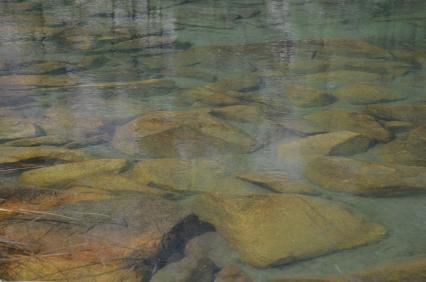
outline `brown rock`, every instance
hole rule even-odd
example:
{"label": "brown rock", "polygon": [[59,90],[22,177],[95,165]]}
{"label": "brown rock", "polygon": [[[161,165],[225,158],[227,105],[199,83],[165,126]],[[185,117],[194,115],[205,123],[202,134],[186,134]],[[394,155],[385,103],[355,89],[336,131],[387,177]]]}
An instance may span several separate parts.
{"label": "brown rock", "polygon": [[39,135],[39,131],[35,125],[32,121],[21,116],[17,113],[6,109],[0,108],[0,141],[5,141],[22,138],[30,137],[34,137]]}
{"label": "brown rock", "polygon": [[328,133],[305,137],[291,142],[282,144],[278,146],[278,155],[282,160],[302,168],[311,160],[318,156],[331,155],[352,155],[366,151],[369,147],[371,143],[371,139],[361,134],[349,131],[338,131],[336,132]]}
{"label": "brown rock", "polygon": [[388,122],[384,122],[384,127],[388,130],[394,133],[400,133],[408,130],[413,128],[414,126],[411,122],[397,121],[386,121]]}
{"label": "brown rock", "polygon": [[206,258],[186,257],[181,260],[177,262],[166,265],[165,267],[161,269],[151,278],[150,282],[211,282],[214,274],[215,267],[212,261]]}
{"label": "brown rock", "polygon": [[341,282],[359,281],[366,282],[398,282],[402,281],[419,282],[424,282],[426,279],[426,257],[413,257],[411,258],[405,259],[369,269],[350,275]]}
{"label": "brown rock", "polygon": [[386,196],[410,194],[414,192],[426,192],[426,168],[420,167],[396,165],[394,166],[388,166],[381,164],[340,157],[319,157],[308,165],[305,171],[306,177],[311,181],[325,188],[341,192],[347,192],[367,196]]}
{"label": "brown rock", "polygon": [[241,122],[251,122],[253,123],[261,121],[264,117],[264,114],[260,106],[255,104],[250,104],[246,105],[241,105],[229,106],[218,108],[212,109],[211,114],[217,117],[227,120]]}
{"label": "brown rock", "polygon": [[381,75],[375,73],[359,71],[345,70],[337,70],[335,71],[329,71],[306,75],[303,77],[303,81],[306,81],[312,83],[320,83],[321,85],[325,85],[340,86],[353,83],[360,82],[374,82],[382,79]]}
{"label": "brown rock", "polygon": [[418,166],[426,166],[426,126],[421,126],[411,130],[403,135],[399,136],[394,140],[389,143],[385,144],[381,144],[373,148],[371,152],[377,159],[383,162],[391,164],[400,164]]}
{"label": "brown rock", "polygon": [[270,282],[356,282],[399,282],[403,281],[418,282],[423,282],[426,278],[426,261],[425,257],[412,257],[406,259],[378,266],[347,275],[343,275],[339,277],[297,278],[288,278],[267,280]]}
{"label": "brown rock", "polygon": [[266,188],[279,193],[296,193],[301,194],[314,195],[318,194],[318,191],[308,185],[308,184],[301,180],[294,179],[290,179],[286,174],[280,171],[260,171],[258,172],[242,172],[235,174],[236,177],[246,181]]}
{"label": "brown rock", "polygon": [[252,282],[253,280],[249,277],[239,268],[235,266],[230,266],[223,268],[216,276],[215,282]]}
{"label": "brown rock", "polygon": [[54,147],[32,147],[24,148],[18,147],[0,146],[0,164],[12,164],[24,161],[29,161],[38,159],[49,160],[57,160],[71,162],[80,161],[90,159],[90,155],[82,151],[76,150],[63,149]]}
{"label": "brown rock", "polygon": [[240,260],[239,255],[233,250],[229,244],[221,235],[216,232],[208,232],[190,240],[185,247],[185,255],[189,257],[206,257],[213,261],[215,265],[221,268],[238,263]]}
{"label": "brown rock", "polygon": [[367,111],[372,115],[378,118],[386,120],[393,120],[406,121],[411,122],[418,125],[423,125],[426,121],[426,103],[414,103],[412,104],[383,104],[371,105],[367,106]]}
{"label": "brown rock", "polygon": [[20,183],[25,186],[38,187],[57,187],[66,185],[76,180],[93,175],[97,174],[117,172],[127,165],[127,161],[118,159],[95,159],[97,160],[92,160],[56,165],[50,167],[35,169],[25,172],[19,178]]}
{"label": "brown rock", "polygon": [[7,142],[5,145],[11,146],[22,147],[28,147],[45,145],[50,146],[58,146],[66,144],[68,141],[67,139],[60,136],[50,135],[46,135],[48,136],[42,136],[25,138],[11,141]]}
{"label": "brown rock", "polygon": [[341,100],[347,102],[351,104],[366,104],[381,103],[395,101],[405,99],[404,94],[398,93],[391,89],[381,86],[372,84],[364,83],[356,83],[337,89],[336,96]]}
{"label": "brown rock", "polygon": [[77,140],[78,141],[85,140],[90,135],[100,134],[101,128],[106,125],[105,121],[98,117],[85,114],[80,114],[72,109],[61,106],[53,107],[46,111],[39,123],[39,124],[48,135],[56,135],[71,141]]}
{"label": "brown rock", "polygon": [[75,79],[69,76],[65,75],[9,75],[5,76],[0,76],[0,89],[24,89],[42,87],[61,87],[68,86],[72,85],[76,83]]}
{"label": "brown rock", "polygon": [[218,232],[224,237],[239,254],[241,259],[257,267],[266,267],[313,257],[344,249],[353,248],[363,245],[381,238],[385,233],[384,227],[370,222],[364,218],[354,214],[339,204],[318,198],[293,194],[283,195],[265,195],[233,196],[221,194],[204,194],[195,198],[192,204],[193,211],[202,220],[213,224]]}
{"label": "brown rock", "polygon": [[188,160],[166,159],[156,159],[154,160],[144,160],[139,162],[130,173],[129,177],[133,180],[143,185],[157,188],[166,191],[181,193],[184,192],[204,192],[208,191],[212,192],[237,193],[249,194],[261,192],[262,190],[255,187],[240,180],[227,176],[227,168],[217,162],[206,160]]}
{"label": "brown rock", "polygon": [[132,180],[127,177],[117,174],[113,174],[98,174],[92,175],[83,179],[77,179],[71,184],[74,185],[86,187],[86,189],[95,190],[114,192],[121,192],[130,191],[150,194],[154,195],[165,196],[172,195],[171,192],[159,189],[152,188],[147,185],[141,184]]}
{"label": "brown rock", "polygon": [[320,130],[325,131],[351,131],[356,132],[375,140],[382,141],[389,141],[391,137],[390,133],[385,129],[370,115],[343,108],[334,108],[328,110],[314,113],[304,116],[304,120]]}
{"label": "brown rock", "polygon": [[206,111],[181,112],[156,112],[147,114],[128,123],[122,126],[117,129],[113,139],[113,146],[119,150],[129,154],[140,154],[159,157],[190,156],[198,156],[213,152],[227,152],[231,151],[246,152],[252,151],[256,143],[250,136],[225,122],[214,117]]}
{"label": "brown rock", "polygon": [[290,85],[285,88],[285,94],[291,103],[296,106],[301,107],[318,107],[328,105],[332,103],[336,100],[334,96],[325,92],[320,91],[305,85],[299,84],[293,84],[295,85]]}

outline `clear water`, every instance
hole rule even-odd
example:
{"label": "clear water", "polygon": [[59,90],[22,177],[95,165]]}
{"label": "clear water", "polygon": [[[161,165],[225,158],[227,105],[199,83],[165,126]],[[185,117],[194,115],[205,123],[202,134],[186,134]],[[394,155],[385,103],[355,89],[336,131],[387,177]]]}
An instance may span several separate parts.
{"label": "clear water", "polygon": [[[426,207],[422,192],[426,187],[425,172],[416,174],[417,189],[396,195],[360,195],[333,191],[305,177],[306,163],[296,151],[284,157],[277,154],[281,145],[313,135],[346,130],[358,132],[366,120],[354,118],[354,114],[366,113],[381,129],[388,128],[389,138],[374,137],[369,149],[348,158],[377,162],[391,168],[401,165],[417,166],[419,172],[426,165],[425,134],[418,136],[413,151],[415,161],[398,158],[408,131],[425,125],[426,41],[426,2],[418,0],[379,0],[375,1],[325,0],[233,0],[229,1],[69,0],[5,0],[0,3],[0,144],[1,161],[0,182],[3,215],[2,229],[4,278],[40,280],[49,279],[35,263],[31,276],[22,276],[26,266],[11,274],[10,262],[45,255],[53,250],[20,250],[5,231],[25,209],[40,212],[28,220],[35,222],[50,212],[57,213],[63,203],[57,202],[47,208],[45,193],[60,191],[57,197],[80,180],[78,176],[52,186],[29,182],[23,183],[21,175],[33,169],[68,163],[69,159],[38,154],[13,160],[7,159],[16,148],[66,148],[90,154],[90,159],[124,159],[132,162],[115,172],[133,181],[131,172],[139,161],[162,158],[187,160],[204,159],[215,161],[226,167],[227,180],[240,171],[276,171],[304,181],[321,195],[315,196],[334,202],[342,202],[350,209],[385,227],[388,233],[384,238],[361,247],[324,253],[275,267],[257,268],[243,260],[237,264],[256,282],[275,278],[343,275],[395,260],[425,255]],[[248,193],[272,194],[271,189],[243,182],[244,189],[234,183],[227,185],[214,183],[207,170],[193,177],[192,193],[174,195],[171,200],[184,207],[199,191],[220,192],[234,197],[242,188]],[[157,111],[189,113],[182,118],[172,115],[146,125],[151,135],[167,120],[177,132],[144,139],[141,132],[125,129],[135,119],[154,116]],[[341,107],[352,116],[339,127],[338,115],[322,125],[295,125],[308,115],[331,112]],[[420,105],[417,111],[406,111],[396,117],[373,115],[368,108],[372,105]],[[348,95],[341,95],[342,88],[359,84],[370,84],[385,90],[379,98],[366,95],[359,89]],[[308,94],[306,89],[291,90],[294,84],[331,95],[324,103],[313,97],[302,107],[298,98]],[[211,125],[193,112],[207,112],[227,128]],[[377,159],[376,148],[401,139],[402,145],[386,151]],[[136,194],[123,188],[106,197],[113,198]],[[167,179],[177,168],[160,171],[160,178]],[[39,136],[54,136],[54,141],[37,141]],[[145,281],[160,268],[148,267],[150,274],[145,276]],[[98,191],[109,190],[107,182],[94,189]],[[168,190],[155,182],[151,189]],[[103,281],[122,281],[107,275]],[[63,280],[76,278],[65,272]],[[190,131],[178,131],[189,123]],[[253,143],[248,150],[244,144],[248,140]],[[92,191],[83,184],[82,193]],[[85,259],[77,256],[74,260],[77,264]],[[204,126],[209,133],[200,135]],[[174,251],[182,254],[182,245]],[[60,272],[70,267],[58,266]],[[244,108],[225,108],[238,105]],[[296,91],[294,100],[289,96]]]}

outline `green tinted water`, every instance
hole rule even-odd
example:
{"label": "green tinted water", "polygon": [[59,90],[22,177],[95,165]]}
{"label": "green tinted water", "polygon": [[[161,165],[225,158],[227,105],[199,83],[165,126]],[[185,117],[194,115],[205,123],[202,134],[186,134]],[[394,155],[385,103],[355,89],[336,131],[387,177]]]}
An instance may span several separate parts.
{"label": "green tinted water", "polygon": [[[176,227],[185,218],[168,219],[177,213],[169,205],[178,210],[189,209],[210,226],[191,222],[190,227],[205,232],[213,228],[232,245],[221,250],[214,240],[201,241],[200,246],[220,250],[219,257],[229,257],[232,248],[238,258],[223,264],[204,253],[215,265],[215,273],[230,265],[237,265],[254,281],[292,277],[338,276],[361,271],[370,267],[426,254],[426,207],[424,197],[426,186],[426,48],[425,2],[413,0],[346,1],[342,0],[294,1],[290,0],[174,1],[123,0],[13,1],[0,2],[0,183],[2,202],[2,278],[20,280],[148,281],[161,267],[164,274],[151,281],[172,281],[167,276],[191,269],[200,272],[210,267],[181,263],[173,267],[173,257],[181,258],[186,241],[198,234],[180,234]],[[368,236],[367,223],[355,224],[349,215],[340,217],[326,210],[339,204],[355,215],[383,226],[387,233]],[[70,228],[76,215],[85,213],[131,223],[116,231],[84,216],[77,221],[84,231]],[[177,233],[185,238],[164,248],[164,236]],[[206,211],[194,208],[200,199],[216,192],[220,200],[201,200]],[[177,281],[211,281],[214,276],[210,268],[204,278],[183,278]],[[99,234],[108,234],[102,244],[94,243]],[[123,241],[127,242],[124,252],[117,246]],[[61,217],[61,227],[45,222],[55,222]],[[134,203],[133,198],[142,197],[141,204]],[[292,204],[301,197],[305,204]],[[135,252],[144,254],[130,261]],[[168,224],[155,228],[158,221]],[[317,199],[326,203],[316,207]],[[120,159],[115,164],[106,159]],[[77,274],[69,269],[83,269]]]}

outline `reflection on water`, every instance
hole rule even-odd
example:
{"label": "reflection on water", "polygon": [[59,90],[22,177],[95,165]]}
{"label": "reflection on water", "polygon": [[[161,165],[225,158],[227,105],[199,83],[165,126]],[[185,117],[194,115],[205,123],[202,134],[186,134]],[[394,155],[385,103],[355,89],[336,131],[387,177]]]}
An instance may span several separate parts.
{"label": "reflection on water", "polygon": [[426,186],[426,40],[425,1],[412,0],[346,1],[241,0],[223,1],[96,0],[78,1],[5,0],[0,3],[0,204],[1,278],[12,280],[115,281],[293,281],[294,277],[327,281],[424,281],[426,265],[424,240],[426,213],[424,197]]}

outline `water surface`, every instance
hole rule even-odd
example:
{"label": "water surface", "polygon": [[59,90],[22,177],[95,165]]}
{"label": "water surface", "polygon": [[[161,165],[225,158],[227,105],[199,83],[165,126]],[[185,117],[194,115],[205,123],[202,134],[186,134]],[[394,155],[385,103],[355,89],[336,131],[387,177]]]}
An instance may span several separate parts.
{"label": "water surface", "polygon": [[346,1],[246,0],[219,1],[77,0],[8,0],[0,2],[0,104],[1,278],[13,280],[115,281],[168,281],[179,273],[183,281],[234,281],[245,274],[247,281],[266,281],[296,277],[334,277],[376,282],[377,276],[352,276],[386,264],[409,269],[410,281],[416,281],[419,269],[424,268],[426,207],[424,197],[426,186],[426,50],[425,2],[413,0]]}

